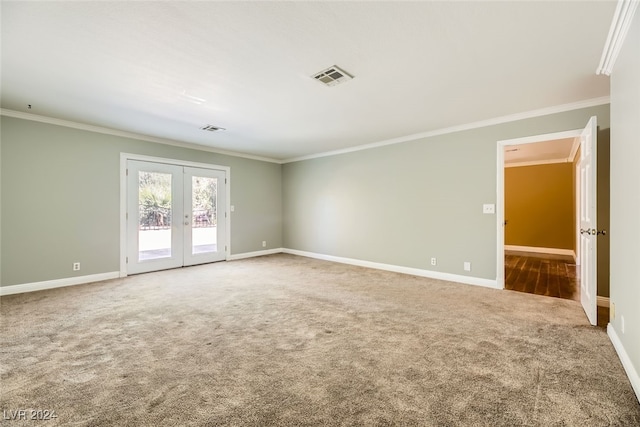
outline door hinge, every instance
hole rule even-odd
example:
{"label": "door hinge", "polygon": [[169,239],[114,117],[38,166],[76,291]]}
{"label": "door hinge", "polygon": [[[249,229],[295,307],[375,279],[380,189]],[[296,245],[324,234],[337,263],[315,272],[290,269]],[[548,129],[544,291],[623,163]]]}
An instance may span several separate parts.
{"label": "door hinge", "polygon": [[225,244],[225,252],[227,252],[227,247]]}
{"label": "door hinge", "polygon": [[128,167],[126,170],[126,176],[128,176],[129,172]]}
{"label": "door hinge", "polygon": [[227,212],[225,212],[225,218],[227,218]]}
{"label": "door hinge", "polygon": [[126,258],[126,262],[128,265],[129,260],[127,256]]}
{"label": "door hinge", "polygon": [[126,218],[128,221],[128,211],[126,214]]}

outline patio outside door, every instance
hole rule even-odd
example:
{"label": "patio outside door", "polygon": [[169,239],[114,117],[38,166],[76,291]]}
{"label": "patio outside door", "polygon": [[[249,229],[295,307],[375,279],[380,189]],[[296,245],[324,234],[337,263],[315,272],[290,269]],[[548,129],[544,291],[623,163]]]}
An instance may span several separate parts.
{"label": "patio outside door", "polygon": [[224,260],[226,256],[226,223],[225,219],[226,193],[226,172],[222,170],[188,167],[170,164],[143,161],[127,160],[127,274],[133,274]]}

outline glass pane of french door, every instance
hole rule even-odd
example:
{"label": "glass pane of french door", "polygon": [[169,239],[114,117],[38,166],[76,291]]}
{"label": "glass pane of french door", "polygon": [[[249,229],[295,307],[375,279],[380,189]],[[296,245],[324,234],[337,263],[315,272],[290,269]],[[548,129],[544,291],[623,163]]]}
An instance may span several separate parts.
{"label": "glass pane of french door", "polygon": [[138,193],[138,261],[171,257],[172,253],[171,236],[172,208],[171,203],[172,197],[171,190],[172,174],[168,173],[153,172],[139,170],[138,175],[139,184]]}
{"label": "glass pane of french door", "polygon": [[226,250],[225,246],[226,232],[224,210],[226,201],[225,186],[226,172],[219,170],[194,168],[184,167],[185,181],[185,203],[184,207],[185,217],[185,258],[184,265],[191,265],[221,260],[226,258]]}
{"label": "glass pane of french door", "polygon": [[128,260],[127,272],[131,274],[178,267],[182,265],[183,257],[183,242],[180,221],[182,215],[183,167],[157,163],[129,160],[127,164],[127,256]]}
{"label": "glass pane of french door", "polygon": [[216,251],[217,247],[217,238],[216,229],[218,216],[217,211],[217,193],[218,179],[213,177],[192,176],[192,207],[192,239],[191,250],[193,255]]}

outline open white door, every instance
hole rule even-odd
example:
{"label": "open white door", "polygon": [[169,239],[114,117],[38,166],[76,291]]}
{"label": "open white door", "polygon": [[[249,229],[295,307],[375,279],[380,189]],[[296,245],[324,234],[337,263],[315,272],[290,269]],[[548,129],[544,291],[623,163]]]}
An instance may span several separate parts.
{"label": "open white door", "polygon": [[579,164],[580,174],[580,252],[581,256],[580,273],[580,288],[581,302],[589,321],[593,325],[597,325],[597,219],[596,215],[597,211],[596,160],[597,134],[597,118],[593,115],[581,135],[581,159]]}

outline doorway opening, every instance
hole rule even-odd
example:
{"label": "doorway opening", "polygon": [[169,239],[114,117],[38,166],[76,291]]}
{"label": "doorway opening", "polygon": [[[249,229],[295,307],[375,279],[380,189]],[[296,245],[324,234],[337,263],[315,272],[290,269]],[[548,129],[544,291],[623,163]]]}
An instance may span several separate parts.
{"label": "doorway opening", "polygon": [[[586,127],[582,129],[501,141],[497,142],[497,285],[505,289],[507,276],[511,281],[516,273],[516,280],[525,279],[522,289],[543,294],[557,292],[554,296],[563,297],[559,288],[552,281],[566,279],[565,297],[576,299],[577,294],[589,321],[593,325],[597,324],[596,233],[596,118],[592,117]],[[537,191],[539,200],[528,201],[518,215],[511,207],[509,213],[513,218],[506,217],[505,178],[509,175],[524,177],[528,174],[529,184],[513,193],[512,197],[528,197]],[[543,190],[545,186],[560,198],[553,202]],[[520,253],[521,259],[504,259],[509,254],[506,250]],[[546,270],[548,274],[555,270],[555,274],[545,276],[546,286],[541,286],[541,272]],[[553,174],[564,177],[565,185],[559,186]],[[519,265],[523,271],[528,263],[531,267],[527,272],[515,271]],[[572,288],[571,282],[574,277],[580,289]],[[562,210],[562,220],[558,221],[557,210]],[[505,173],[505,165],[510,165],[509,172]],[[508,233],[511,241],[505,242]],[[551,255],[542,259],[541,254]],[[505,267],[510,267],[509,276]],[[580,271],[570,268],[578,266]],[[558,275],[562,268],[564,275]],[[511,227],[507,234],[506,227]],[[527,215],[533,219],[526,220]]]}
{"label": "doorway opening", "polygon": [[580,301],[578,274],[576,266],[579,244],[577,228],[578,197],[577,164],[579,157],[580,137],[565,138],[525,144],[504,146],[504,225],[505,289]]}
{"label": "doorway opening", "polygon": [[505,289],[541,295],[580,301],[578,275],[576,269],[576,255],[578,244],[576,229],[577,196],[576,167],[579,157],[580,137],[575,137],[523,144],[504,146],[504,207]]}

